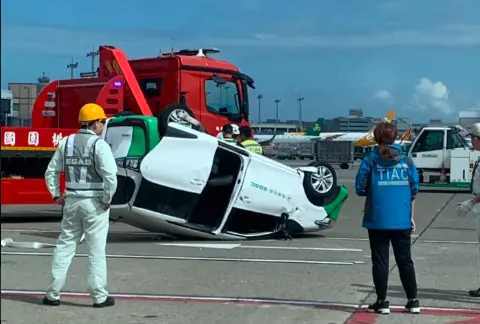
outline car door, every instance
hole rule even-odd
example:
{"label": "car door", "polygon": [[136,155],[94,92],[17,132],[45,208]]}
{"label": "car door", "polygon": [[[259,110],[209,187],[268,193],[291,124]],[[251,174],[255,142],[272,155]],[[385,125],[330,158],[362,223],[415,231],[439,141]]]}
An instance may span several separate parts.
{"label": "car door", "polygon": [[[214,137],[191,129],[175,123],[169,123],[169,129],[158,145],[147,154],[140,165],[141,174],[146,180],[160,186],[187,193],[199,195],[205,187],[212,169],[214,156],[218,146],[218,140]],[[157,198],[161,200],[162,196]]]}
{"label": "car door", "polygon": [[276,215],[280,216],[283,211],[288,210],[293,207],[292,202],[297,200],[295,198],[299,193],[303,193],[299,174],[296,170],[275,161],[256,154],[251,154],[249,163],[244,173],[241,188],[233,207],[244,210],[270,215]]}
{"label": "car door", "polygon": [[411,151],[411,156],[417,168],[422,169],[441,169],[445,167],[444,162],[445,156],[445,141],[446,133],[444,129],[424,129],[421,133],[413,145]]}

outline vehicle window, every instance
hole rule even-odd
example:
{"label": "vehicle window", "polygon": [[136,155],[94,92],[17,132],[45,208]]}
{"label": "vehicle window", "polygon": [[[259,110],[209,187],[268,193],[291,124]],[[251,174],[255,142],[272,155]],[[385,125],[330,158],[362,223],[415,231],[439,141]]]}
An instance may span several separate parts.
{"label": "vehicle window", "polygon": [[163,80],[159,78],[156,78],[152,79],[140,79],[139,82],[140,87],[145,97],[148,98],[157,97],[161,95],[161,89],[163,84]]}
{"label": "vehicle window", "polygon": [[448,130],[447,133],[447,149],[463,148],[464,147],[463,144],[458,137],[452,130]]}
{"label": "vehicle window", "polygon": [[444,138],[444,130],[426,130],[421,134],[412,151],[413,152],[421,152],[439,150],[443,150]]}
{"label": "vehicle window", "polygon": [[205,90],[206,106],[208,111],[215,114],[226,115],[240,115],[238,101],[239,96],[238,89],[236,83],[227,81],[225,84],[219,84],[212,80],[207,80],[205,84]]}

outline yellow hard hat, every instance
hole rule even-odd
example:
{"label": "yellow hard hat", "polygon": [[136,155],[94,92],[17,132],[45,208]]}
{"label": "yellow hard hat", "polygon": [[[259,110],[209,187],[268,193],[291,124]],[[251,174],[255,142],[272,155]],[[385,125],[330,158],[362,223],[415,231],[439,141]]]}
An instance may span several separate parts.
{"label": "yellow hard hat", "polygon": [[87,104],[83,105],[79,112],[79,115],[78,119],[80,123],[98,120],[107,119],[107,118],[104,111],[102,107],[94,103],[89,103]]}

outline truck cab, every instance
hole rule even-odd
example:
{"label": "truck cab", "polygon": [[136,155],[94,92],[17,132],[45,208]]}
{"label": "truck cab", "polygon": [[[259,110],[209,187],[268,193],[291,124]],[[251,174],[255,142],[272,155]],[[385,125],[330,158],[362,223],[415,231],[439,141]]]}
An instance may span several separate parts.
{"label": "truck cab", "polygon": [[53,81],[42,90],[35,102],[32,115],[32,127],[53,128],[76,128],[79,108],[86,103],[94,102],[102,106],[108,117],[132,114],[157,117],[162,128],[165,129],[169,122],[183,123],[178,117],[179,113],[185,112],[200,121],[210,135],[217,135],[225,124],[230,123],[241,125],[249,125],[248,88],[254,88],[254,80],[231,63],[210,57],[211,54],[220,53],[215,49],[196,49],[165,53],[156,57],[128,60],[124,52],[113,46],[104,45],[99,47],[99,66],[97,71],[79,79]]}
{"label": "truck cab", "polygon": [[424,127],[420,131],[415,139],[410,146],[407,154],[414,162],[418,170],[420,177],[420,184],[430,186],[440,186],[469,187],[469,185],[474,165],[480,156],[480,152],[474,151],[465,139],[459,133],[454,127]]}

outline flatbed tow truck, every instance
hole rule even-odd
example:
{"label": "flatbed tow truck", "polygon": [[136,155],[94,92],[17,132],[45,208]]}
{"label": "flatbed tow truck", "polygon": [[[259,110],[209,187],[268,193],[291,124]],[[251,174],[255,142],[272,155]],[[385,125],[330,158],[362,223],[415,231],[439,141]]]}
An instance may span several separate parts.
{"label": "flatbed tow truck", "polygon": [[240,125],[249,125],[248,88],[254,88],[254,80],[231,63],[209,57],[210,54],[220,53],[215,49],[197,49],[166,53],[157,57],[128,60],[124,52],[117,48],[105,45],[99,47],[99,67],[96,72],[79,79],[57,80],[46,85],[39,94],[33,106],[32,115],[32,127],[1,127],[1,204],[21,205],[36,204],[53,204],[44,182],[44,174],[49,161],[61,139],[77,131],[78,125],[78,112],[82,105],[89,102],[95,102],[103,107],[108,117],[131,115],[157,116],[159,123],[159,132],[170,122],[184,123],[180,116],[186,112],[199,121],[208,133],[215,136],[221,131],[224,124],[233,123]]}
{"label": "flatbed tow truck", "polygon": [[419,132],[409,148],[406,149],[407,155],[412,159],[416,166],[420,177],[420,184],[423,187],[440,188],[448,188],[454,190],[462,191],[469,189],[475,163],[480,159],[480,152],[474,150],[460,133],[456,127],[423,127]]}

